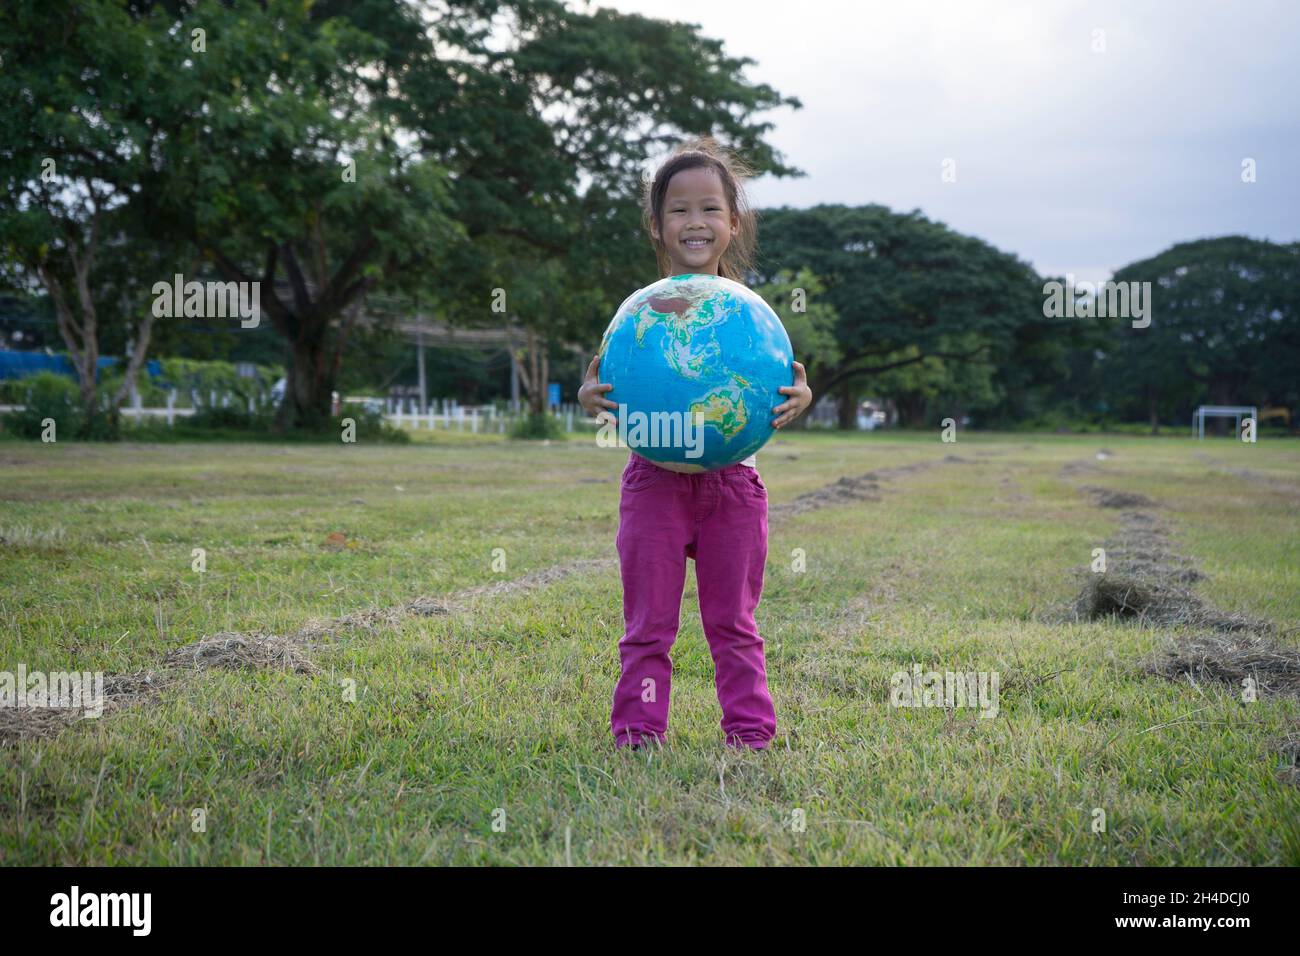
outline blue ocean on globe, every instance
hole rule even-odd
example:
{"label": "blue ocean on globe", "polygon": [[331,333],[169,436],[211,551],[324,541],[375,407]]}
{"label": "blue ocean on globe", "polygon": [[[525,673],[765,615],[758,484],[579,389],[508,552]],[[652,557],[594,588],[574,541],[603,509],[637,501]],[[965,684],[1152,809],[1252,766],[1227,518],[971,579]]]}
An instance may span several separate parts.
{"label": "blue ocean on globe", "polygon": [[774,433],[772,409],[787,399],[777,389],[793,384],[793,353],[788,335],[775,311],[757,294],[738,282],[712,274],[684,274],[665,278],[634,293],[623,302],[605,332],[600,349],[599,381],[614,386],[604,397],[626,408],[619,417],[619,436],[634,452],[681,473],[711,471],[743,460],[761,448]]}

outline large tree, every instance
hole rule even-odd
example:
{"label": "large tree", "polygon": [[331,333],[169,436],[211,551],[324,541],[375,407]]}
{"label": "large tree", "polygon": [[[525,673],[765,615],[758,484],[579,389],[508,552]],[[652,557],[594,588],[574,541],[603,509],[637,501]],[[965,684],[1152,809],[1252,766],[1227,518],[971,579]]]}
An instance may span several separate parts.
{"label": "large tree", "polygon": [[[810,380],[822,379],[824,371],[834,369],[841,359],[841,348],[835,336],[838,317],[825,295],[825,284],[810,269],[802,268],[796,272],[781,270],[768,281],[754,286],[754,290],[777,312],[790,338],[795,359],[803,364]],[[811,420],[811,416],[803,415],[786,427],[805,428]]]}
{"label": "large tree", "polygon": [[[174,9],[179,36],[204,30],[204,48],[188,65],[202,93],[190,107],[190,120],[166,145],[176,178],[193,194],[193,235],[226,278],[261,283],[262,312],[287,343],[289,392],[283,410],[286,424],[316,424],[324,418],[360,305],[371,290],[416,294],[444,320],[465,324],[520,322],[543,350],[548,337],[591,336],[594,318],[612,307],[654,267],[645,239],[633,231],[640,176],[647,154],[686,133],[716,132],[766,172],[792,174],[760,137],[771,125],[749,121],[751,112],[798,103],[740,78],[746,60],[726,57],[720,43],[699,38],[692,27],[601,10],[580,14],[553,0],[514,0],[435,3],[365,0],[359,3],[199,3]],[[496,290],[505,290],[506,310],[495,312]]]}
{"label": "large tree", "polygon": [[[184,77],[176,78],[179,46],[119,3],[96,0],[74,5],[15,0],[0,11],[0,268],[13,285],[42,288],[50,298],[60,334],[76,370],[88,420],[93,422],[106,403],[111,413],[129,393],[146,357],[155,319],[147,297],[152,282],[168,273],[189,254],[184,237],[160,206],[164,193],[160,145],[170,134],[185,92]],[[104,403],[98,393],[97,370],[105,334],[131,349],[119,390]]]}
{"label": "large tree", "polygon": [[1137,329],[1124,319],[1115,320],[1101,363],[1107,391],[1148,414],[1154,431],[1162,411],[1186,409],[1199,401],[1223,405],[1300,406],[1296,369],[1300,367],[1300,243],[1278,244],[1237,235],[1177,244],[1153,257],[1126,266],[1114,273],[1114,282],[1151,282],[1151,325]]}
{"label": "large tree", "polygon": [[[805,265],[826,284],[824,298],[838,316],[835,331],[840,353],[834,362],[822,363],[809,381],[816,393],[838,395],[841,427],[853,427],[858,394],[876,375],[938,359],[948,364],[978,362],[996,365],[1003,353],[1016,348],[1022,337],[1041,334],[1048,321],[1042,315],[1041,281],[1028,264],[976,238],[962,235],[913,211],[902,215],[878,204],[859,207],[822,205],[806,210],[764,210],[760,270],[765,276]],[[988,395],[976,388],[972,395]]]}

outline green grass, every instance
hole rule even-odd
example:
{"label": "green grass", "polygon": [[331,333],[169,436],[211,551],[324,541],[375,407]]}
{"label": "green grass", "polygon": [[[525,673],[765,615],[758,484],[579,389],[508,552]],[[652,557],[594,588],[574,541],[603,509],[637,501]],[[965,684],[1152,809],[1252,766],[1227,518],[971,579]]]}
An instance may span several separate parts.
{"label": "green grass", "polygon": [[[1141,665],[1178,635],[1122,623],[1050,624],[1050,614],[1075,596],[1092,550],[1118,527],[1118,512],[1097,507],[1079,486],[1123,487],[1156,499],[1180,549],[1209,576],[1196,589],[1220,608],[1268,617],[1283,629],[1300,626],[1300,445],[1106,436],[964,435],[954,447],[927,435],[786,434],[758,454],[773,505],[847,475],[954,454],[965,458],[883,482],[883,498],[773,520],[760,620],[779,725],[775,748],[758,754],[726,750],[691,574],[676,648],[669,747],[655,754],[614,752],[608,722],[622,618],[617,567],[571,575],[540,588],[471,598],[463,612],[345,633],[311,655],[321,673],[186,671],[151,702],[78,723],[56,737],[0,747],[0,861],[7,864],[828,863],[1152,865],[1300,864],[1300,790],[1280,779],[1279,739],[1297,730],[1300,701],[1270,698],[1246,705],[1233,687],[1166,682]],[[581,559],[613,557],[622,453],[583,440],[521,445],[492,436],[419,436],[411,446],[0,444],[0,670],[158,670],[165,651],[222,630],[289,632],[308,620],[448,593]],[[994,670],[1002,676],[999,714],[889,707],[889,676],[916,663],[939,670]],[[335,530],[356,544],[339,551],[322,547]],[[192,549],[206,548],[207,572],[191,571]],[[191,831],[193,809],[206,808],[207,832]],[[1080,460],[1097,470],[1069,477],[1060,467]],[[793,549],[805,550],[807,571],[792,571]],[[506,572],[493,571],[493,549],[505,549]],[[1106,832],[1092,832],[1095,809],[1106,812]]]}

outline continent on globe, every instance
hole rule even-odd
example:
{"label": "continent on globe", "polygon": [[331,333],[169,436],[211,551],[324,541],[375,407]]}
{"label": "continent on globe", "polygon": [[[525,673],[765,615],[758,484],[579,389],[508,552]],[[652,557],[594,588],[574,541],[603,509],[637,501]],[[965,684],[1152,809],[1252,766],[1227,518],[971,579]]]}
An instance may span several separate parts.
{"label": "continent on globe", "polygon": [[638,344],[643,346],[646,333],[652,328],[661,328],[668,341],[665,353],[674,371],[686,378],[700,378],[709,362],[717,358],[719,347],[711,338],[699,343],[695,339],[739,310],[740,304],[721,299],[707,282],[682,282],[672,294],[650,294],[645,296],[638,315],[636,330]]}
{"label": "continent on globe", "polygon": [[733,375],[736,384],[721,387],[710,392],[697,402],[693,402],[690,408],[692,415],[698,412],[703,412],[702,425],[711,425],[719,430],[726,439],[730,440],[744,428],[748,422],[748,416],[744,404],[743,389],[747,384],[739,375]]}

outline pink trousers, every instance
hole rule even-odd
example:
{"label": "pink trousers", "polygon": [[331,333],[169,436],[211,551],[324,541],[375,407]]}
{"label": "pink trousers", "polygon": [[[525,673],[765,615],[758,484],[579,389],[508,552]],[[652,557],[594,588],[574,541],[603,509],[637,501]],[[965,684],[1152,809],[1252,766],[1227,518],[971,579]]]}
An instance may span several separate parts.
{"label": "pink trousers", "polygon": [[677,636],[687,558],[694,559],[703,628],[715,667],[715,680],[725,744],[763,749],[776,733],[775,711],[766,680],[764,645],[753,618],[762,591],[767,545],[767,491],[754,467],[738,464],[707,473],[685,474],[668,471],[633,453],[622,475],[619,528],[616,541],[621,565],[625,632],[619,643],[621,674],[614,691],[611,722],[616,748],[649,740],[662,740],[667,730],[672,668],[669,652]]}

